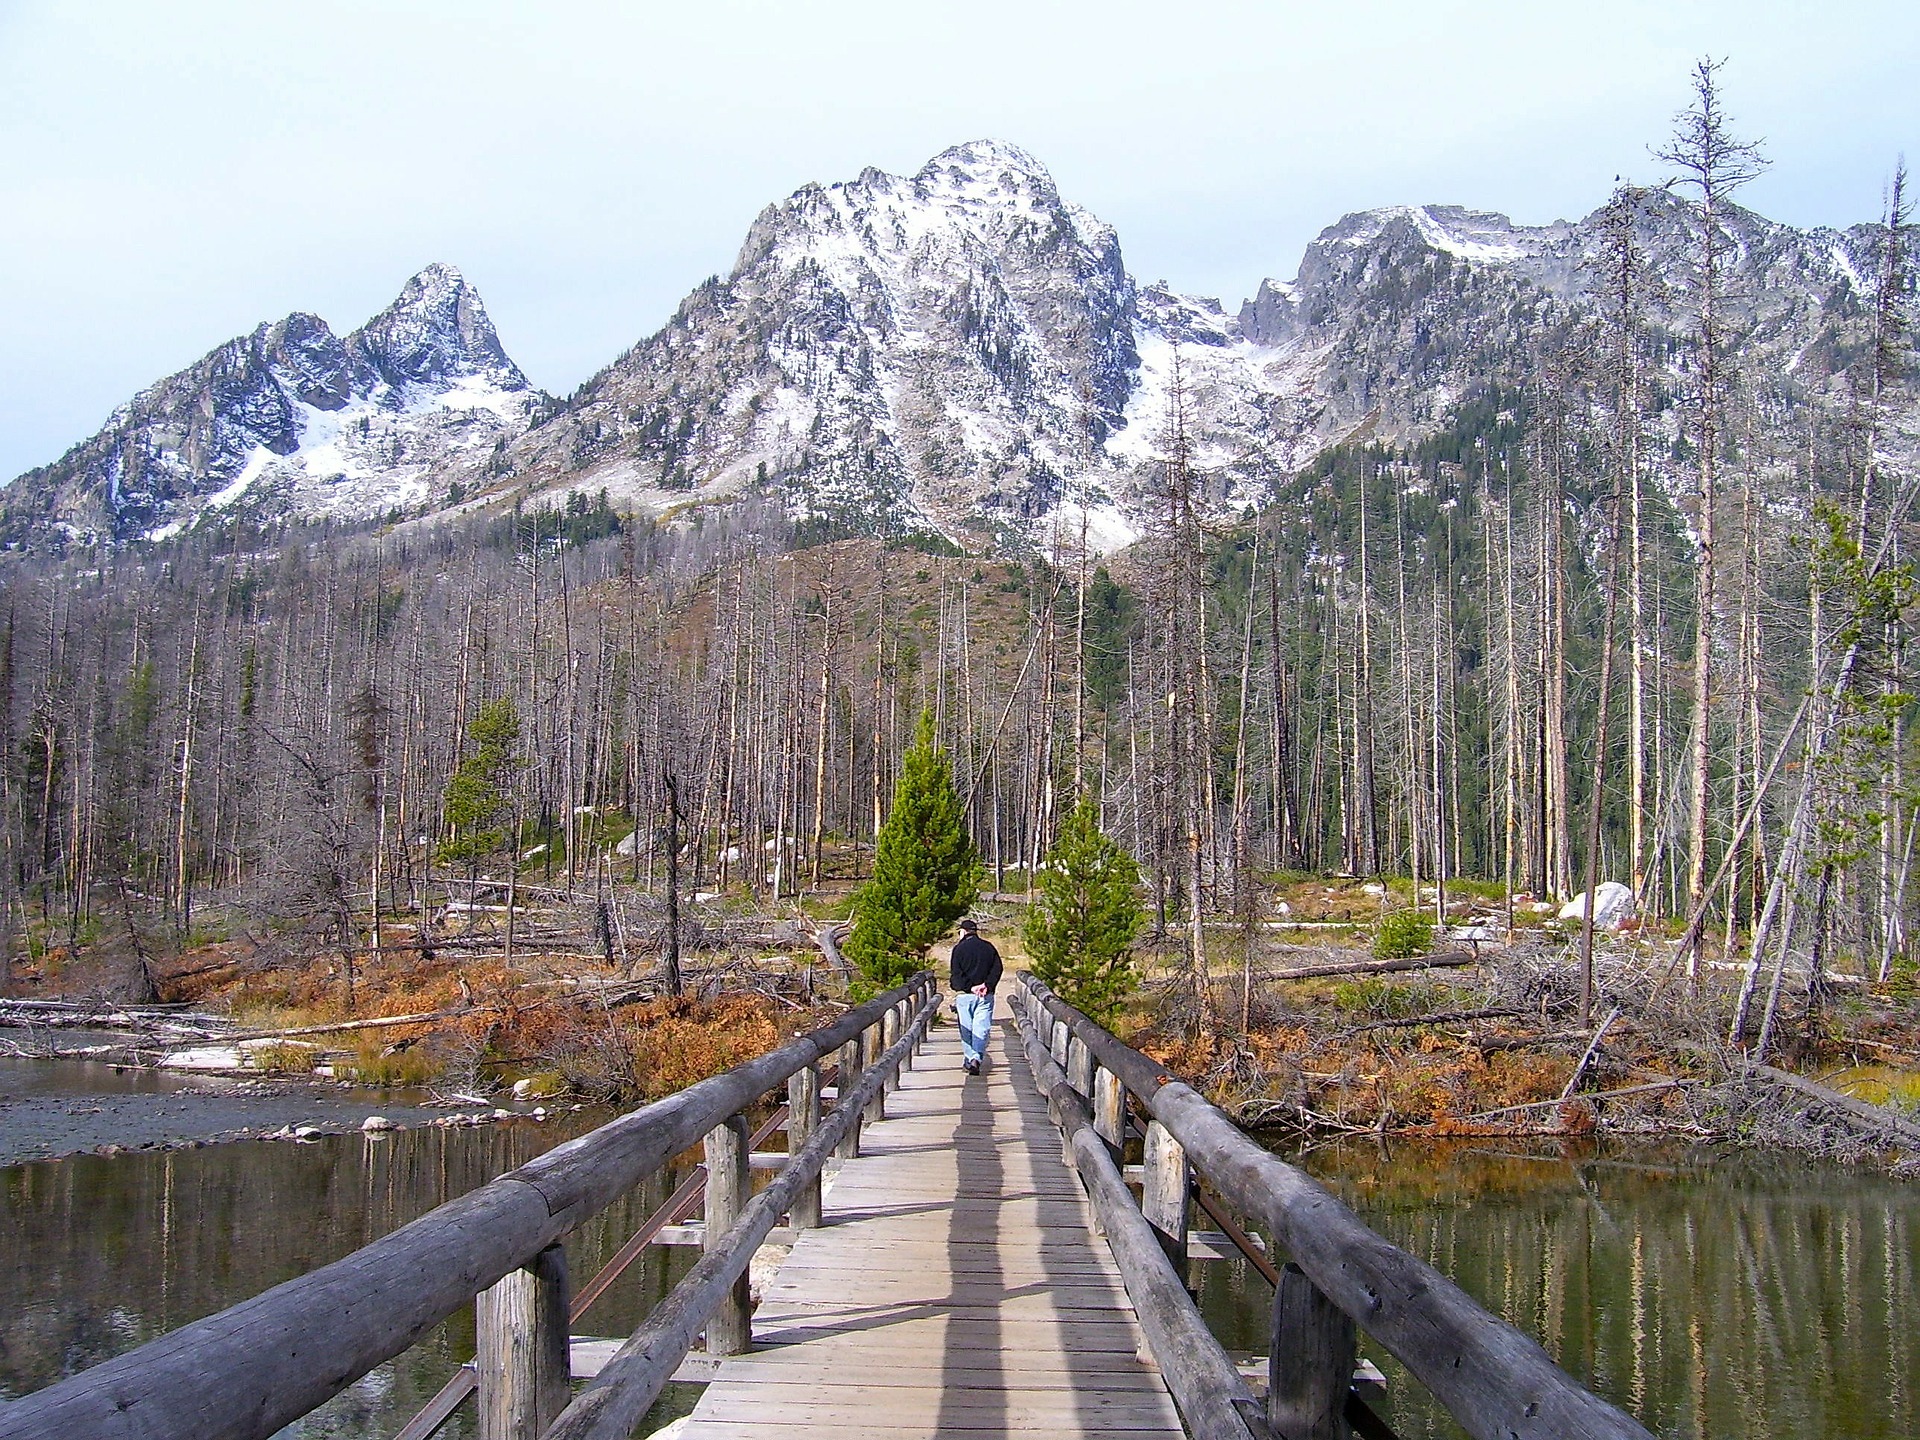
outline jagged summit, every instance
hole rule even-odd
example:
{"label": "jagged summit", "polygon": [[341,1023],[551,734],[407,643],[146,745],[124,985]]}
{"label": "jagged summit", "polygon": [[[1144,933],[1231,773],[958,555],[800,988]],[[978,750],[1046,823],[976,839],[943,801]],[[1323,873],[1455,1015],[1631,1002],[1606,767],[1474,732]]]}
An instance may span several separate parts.
{"label": "jagged summit", "polygon": [[343,339],[319,317],[300,311],[225,343],[191,366],[150,386],[112,415],[102,430],[53,464],[25,474],[4,492],[7,534],[16,540],[36,534],[118,540],[168,535],[208,514],[290,512],[360,519],[431,499],[445,473],[467,473],[525,428],[541,398],[505,353],[479,296],[454,267],[436,263],[411,277],[393,304]]}
{"label": "jagged summit", "polygon": [[[868,168],[849,181],[804,185],[756,216],[731,271],[694,289],[666,325],[587,381],[562,408],[537,395],[505,353],[477,294],[450,265],[425,267],[386,309],[342,340],[314,315],[294,314],[233,341],[124,406],[98,435],[4,493],[7,528],[131,538],[246,509],[359,517],[441,506],[450,492],[607,491],[620,503],[662,511],[754,493],[799,519],[857,531],[936,530],[969,546],[1040,543],[1061,522],[1105,549],[1133,538],[1165,446],[1175,371],[1182,377],[1186,441],[1210,499],[1224,510],[1267,501],[1324,446],[1354,437],[1407,441],[1431,432],[1476,390],[1525,378],[1537,354],[1588,320],[1598,217],[1528,226],[1491,211],[1441,204],[1384,207],[1347,214],[1310,243],[1292,281],[1267,280],[1237,309],[1132,278],[1113,228],[1061,195],[1046,166],[1015,144],[987,138],[947,148],[907,176]],[[1875,262],[1866,232],[1802,231],[1729,209],[1732,266],[1725,317],[1757,364],[1756,414],[1789,417],[1805,403],[1844,404],[1839,377]],[[1688,275],[1687,214],[1676,198],[1652,192],[1640,219],[1650,323],[1677,342]],[[1677,372],[1654,420],[1673,429]]]}
{"label": "jagged summit", "polygon": [[1046,513],[1075,485],[1096,502],[1107,464],[1100,444],[1124,425],[1136,368],[1134,291],[1112,229],[1061,198],[1043,166],[1015,146],[980,140],[942,152],[910,177],[869,169],[847,183],[807,185],[758,215],[729,277],[690,296],[671,323],[586,384],[566,415],[532,433],[509,457],[515,465],[659,506],[766,483],[797,513],[859,528],[991,529]]}
{"label": "jagged summit", "polygon": [[366,357],[385,383],[397,390],[410,386],[431,385],[462,376],[485,376],[504,390],[530,389],[524,376],[507,356],[479,296],[454,266],[435,262],[410,278],[395,301],[354,333],[348,344]]}
{"label": "jagged summit", "polygon": [[[1383,207],[1345,215],[1310,244],[1293,281],[1267,280],[1237,311],[1129,275],[1113,228],[1061,196],[1045,166],[1017,145],[983,139],[945,149],[908,177],[869,168],[849,182],[806,185],[757,217],[732,273],[690,295],[670,324],[585,385],[566,415],[532,432],[509,453],[510,468],[565,489],[602,487],[656,509],[763,488],[797,514],[856,529],[933,528],[969,544],[1011,533],[1034,539],[1058,518],[1088,518],[1096,544],[1122,544],[1139,530],[1139,499],[1163,456],[1173,374],[1182,372],[1188,445],[1218,504],[1259,502],[1324,446],[1350,436],[1411,440],[1435,428],[1475,388],[1517,379],[1537,352],[1589,313],[1587,263],[1598,248],[1596,218],[1527,226],[1495,212],[1444,204]],[[1800,232],[1734,214],[1753,333],[1778,351],[1782,406],[1824,383],[1833,305],[1845,291],[1847,246],[1830,232]],[[1671,197],[1652,195],[1640,226],[1655,271],[1679,294],[1686,272],[1684,217]],[[1656,283],[1648,292],[1657,322],[1680,324]]]}
{"label": "jagged summit", "polygon": [[972,200],[1032,199],[1049,208],[1061,202],[1054,180],[1047,168],[1027,151],[1006,141],[983,139],[951,147],[930,159],[911,179],[930,194],[942,191]]}

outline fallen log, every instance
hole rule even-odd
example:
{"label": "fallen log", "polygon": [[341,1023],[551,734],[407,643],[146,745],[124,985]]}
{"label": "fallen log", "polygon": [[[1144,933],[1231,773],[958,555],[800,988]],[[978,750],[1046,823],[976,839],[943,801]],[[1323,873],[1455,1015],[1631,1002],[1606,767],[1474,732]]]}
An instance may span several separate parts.
{"label": "fallen log", "polygon": [[1620,1007],[1616,1005],[1598,1026],[1575,1068],[1560,1097],[1562,1101],[1569,1099],[1574,1093],[1599,1050],[1606,1033],[1620,1014]]}
{"label": "fallen log", "polygon": [[837,974],[844,977],[852,977],[853,969],[840,950],[838,945],[851,933],[852,925],[846,921],[824,925],[813,936],[814,942]]}
{"label": "fallen log", "polygon": [[1469,950],[1453,950],[1418,956],[1381,960],[1372,959],[1293,967],[1263,972],[1259,978],[1265,981],[1284,981],[1361,974],[1393,973],[1432,968],[1444,968],[1468,966],[1499,953],[1491,950],[1484,956]]}
{"label": "fallen log", "polygon": [[26,1028],[76,1028],[118,1030],[144,1035],[167,1031],[183,1038],[201,1037],[210,1038],[218,1034],[213,1017],[155,1007],[116,1007],[104,1009],[61,1001],[0,1001],[0,1026],[14,1025]]}
{"label": "fallen log", "polygon": [[1883,1108],[1784,1070],[1756,1063],[1750,1066],[1751,1072],[1785,1088],[1796,1091],[1855,1118],[1882,1134],[1909,1146],[1920,1146],[1920,1125],[1904,1119]]}
{"label": "fallen log", "polygon": [[226,956],[210,963],[157,975],[157,979],[164,983],[169,984],[235,967],[243,963],[242,957]]}
{"label": "fallen log", "polygon": [[210,1037],[222,1043],[289,1038],[312,1035],[385,1028],[427,1023],[443,1019],[464,1017],[484,1013],[498,1013],[500,1006],[477,1006],[469,1008],[416,1013],[408,1015],[305,1025],[285,1028],[228,1033]]}
{"label": "fallen log", "polygon": [[1359,1034],[1378,1030],[1446,1024],[1485,1019],[1515,1017],[1527,1012],[1509,1007],[1497,1007],[1464,1011],[1431,1013],[1418,1016],[1369,1022],[1334,1033],[1319,1043],[1331,1043]]}
{"label": "fallen log", "polygon": [[1536,1110],[1553,1109],[1577,1101],[1595,1102],[1636,1095],[1660,1092],[1700,1083],[1690,1079],[1677,1078],[1655,1083],[1649,1083],[1575,1096],[1500,1107],[1463,1117],[1457,1123],[1474,1123],[1504,1115]]}

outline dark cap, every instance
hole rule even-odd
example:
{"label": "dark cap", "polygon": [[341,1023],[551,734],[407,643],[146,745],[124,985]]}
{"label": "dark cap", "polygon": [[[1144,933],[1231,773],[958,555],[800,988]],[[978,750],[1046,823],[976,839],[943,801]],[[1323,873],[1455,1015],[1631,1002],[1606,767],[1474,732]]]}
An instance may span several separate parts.
{"label": "dark cap", "polygon": [[978,925],[971,917],[961,919],[958,923],[958,928],[963,931],[971,933],[978,931]]}

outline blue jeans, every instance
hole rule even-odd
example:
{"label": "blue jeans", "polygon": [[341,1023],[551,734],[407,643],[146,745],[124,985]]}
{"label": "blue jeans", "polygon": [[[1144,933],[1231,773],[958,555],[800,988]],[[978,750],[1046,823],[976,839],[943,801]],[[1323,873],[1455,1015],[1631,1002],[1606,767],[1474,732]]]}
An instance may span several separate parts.
{"label": "blue jeans", "polygon": [[994,997],[992,993],[982,996],[967,992],[956,995],[954,1006],[965,1058],[976,1063],[982,1059],[991,1033]]}

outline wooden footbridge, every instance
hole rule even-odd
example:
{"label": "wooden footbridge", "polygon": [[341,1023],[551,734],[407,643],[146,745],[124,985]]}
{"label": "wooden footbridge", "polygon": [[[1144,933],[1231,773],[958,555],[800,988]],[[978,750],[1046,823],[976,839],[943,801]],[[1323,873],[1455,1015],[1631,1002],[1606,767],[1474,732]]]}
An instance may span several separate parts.
{"label": "wooden footbridge", "polygon": [[[951,1029],[931,1029],[940,998],[929,975],[777,1050],[584,1135],[334,1263],[1,1408],[0,1437],[263,1440],[413,1343],[458,1307],[475,1303],[480,1353],[399,1436],[424,1440],[476,1393],[482,1440],[626,1440],[673,1377],[706,1380],[686,1439],[958,1436],[967,1440],[1029,1434],[1253,1440],[1392,1435],[1354,1388],[1358,1329],[1399,1360],[1475,1438],[1641,1437],[1649,1432],[1562,1373],[1537,1344],[1481,1308],[1437,1271],[1374,1234],[1317,1183],[1259,1148],[1201,1096],[1028,979],[1015,984],[984,1075],[965,1075]],[[1251,1384],[1208,1333],[1186,1288],[1187,1267],[1202,1254],[1242,1254],[1275,1285],[1272,1340],[1264,1385]],[[625,1343],[585,1365],[569,1329],[647,1243],[692,1238],[704,1256]],[[562,1242],[570,1231],[690,1147],[705,1144],[705,1164],[600,1274],[572,1293]],[[748,1264],[784,1220],[791,1251],[751,1303]],[[753,1151],[782,1128],[788,1145],[778,1160]],[[778,1168],[756,1194],[751,1170]]]}

